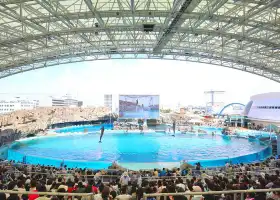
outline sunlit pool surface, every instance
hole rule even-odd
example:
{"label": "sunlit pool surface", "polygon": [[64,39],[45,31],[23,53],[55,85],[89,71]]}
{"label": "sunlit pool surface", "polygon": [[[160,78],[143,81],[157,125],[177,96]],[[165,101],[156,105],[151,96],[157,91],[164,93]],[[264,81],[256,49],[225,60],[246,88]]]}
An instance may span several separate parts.
{"label": "sunlit pool surface", "polygon": [[251,162],[263,159],[272,154],[271,150],[264,145],[257,142],[252,142],[242,138],[227,138],[217,135],[214,136],[205,134],[201,135],[176,133],[176,137],[163,133],[148,133],[141,135],[138,133],[129,133],[125,134],[124,131],[109,133],[105,132],[102,143],[98,143],[99,139],[99,134],[95,132],[87,134],[72,135],[62,134],[64,136],[43,137],[30,140],[20,141],[13,144],[8,152],[8,159],[12,160],[21,161],[25,155],[28,163],[36,164],[38,163],[42,164],[59,166],[62,161],[70,167],[84,167],[97,169],[100,168],[107,168],[112,162],[116,161],[126,167],[134,169],[178,166],[180,161],[185,160],[191,163],[201,162],[203,167],[223,166],[227,160],[234,163],[247,162]]}

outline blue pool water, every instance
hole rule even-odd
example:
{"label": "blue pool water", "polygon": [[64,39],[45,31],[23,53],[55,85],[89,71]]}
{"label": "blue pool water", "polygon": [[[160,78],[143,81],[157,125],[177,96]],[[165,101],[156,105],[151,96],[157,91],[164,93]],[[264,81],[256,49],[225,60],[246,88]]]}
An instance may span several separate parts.
{"label": "blue pool water", "polygon": [[85,167],[97,169],[106,168],[115,160],[122,165],[135,169],[146,168],[152,168],[162,166],[178,166],[180,161],[185,160],[191,163],[201,162],[203,167],[224,166],[225,162],[230,160],[232,163],[251,162],[261,160],[271,155],[271,148],[257,142],[251,142],[246,139],[240,138],[231,138],[231,140],[217,135],[213,137],[206,134],[197,136],[194,134],[178,134],[174,137],[161,133],[148,133],[144,135],[137,133],[130,133],[126,134],[122,131],[116,132],[105,132],[102,143],[98,143],[99,139],[99,133],[95,132],[88,134],[71,135],[61,134],[61,136],[43,137],[30,140],[24,140],[16,142],[12,145],[8,151],[8,160],[22,161],[24,155],[26,157],[27,163],[59,166],[62,161],[70,167]]}
{"label": "blue pool water", "polygon": [[[66,127],[58,129],[55,130],[56,133],[67,133],[84,132],[90,132],[99,131],[101,127],[101,125],[87,125],[83,126],[78,126]],[[113,126],[112,124],[103,124],[102,127],[103,125],[105,129],[110,130],[114,127]]]}
{"label": "blue pool water", "polygon": [[[258,138],[266,137],[270,137],[270,135],[272,139],[277,139],[277,135],[275,133],[271,133],[262,131],[258,131],[251,130],[247,131],[239,132],[237,131],[238,136],[239,135],[245,137],[250,135],[252,136],[256,136]],[[210,133],[214,132],[218,133],[218,134],[222,132],[223,128],[214,127],[204,126],[193,126],[194,130],[198,130],[199,129],[204,130],[208,133]]]}

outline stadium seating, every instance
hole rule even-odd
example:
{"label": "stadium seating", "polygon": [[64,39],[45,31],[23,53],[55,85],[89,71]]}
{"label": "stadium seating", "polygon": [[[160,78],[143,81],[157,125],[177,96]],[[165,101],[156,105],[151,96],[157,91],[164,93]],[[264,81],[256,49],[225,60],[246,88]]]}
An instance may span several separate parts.
{"label": "stadium seating", "polygon": [[[92,193],[94,194],[93,198],[97,200],[106,199],[119,199],[123,200],[128,199],[140,200],[144,198],[146,200],[159,200],[202,199],[208,200],[217,199],[225,199],[229,200],[234,199],[254,199],[258,200],[275,199],[280,199],[280,180],[278,168],[276,167],[278,160],[271,158],[261,163],[233,165],[227,164],[224,168],[208,169],[198,169],[192,168],[182,169],[159,169],[140,171],[135,171],[112,169],[104,170],[76,169],[70,169],[65,166],[61,168],[57,168],[49,166],[31,165],[26,165],[9,161],[1,161],[0,166],[0,177],[1,181],[0,188],[0,199],[3,192],[8,199],[35,199],[40,196],[28,194],[10,194],[11,191],[24,193],[24,191],[47,192],[52,193],[41,193],[41,199],[47,198],[54,199],[70,198],[87,200],[91,198]],[[232,194],[232,192],[241,192],[238,190],[243,190],[243,194]],[[256,192],[256,189],[269,189],[261,192]],[[273,190],[275,192],[262,192]],[[215,191],[223,191],[222,194]]]}

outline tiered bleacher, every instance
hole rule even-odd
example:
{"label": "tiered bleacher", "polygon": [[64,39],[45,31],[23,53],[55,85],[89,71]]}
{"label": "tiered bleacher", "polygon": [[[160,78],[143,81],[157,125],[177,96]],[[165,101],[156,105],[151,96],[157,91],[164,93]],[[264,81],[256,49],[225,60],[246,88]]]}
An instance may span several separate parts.
{"label": "tiered bleacher", "polygon": [[244,199],[249,200],[280,200],[280,174],[278,170],[278,160],[272,157],[261,163],[233,165],[227,163],[224,168],[210,169],[204,169],[198,164],[193,168],[188,165],[182,165],[181,168],[169,170],[167,169],[160,169],[136,171],[132,171],[123,169],[116,169],[117,165],[112,165],[112,169],[102,170],[78,169],[79,168],[71,169],[66,166],[59,168],[48,166],[32,165],[17,163],[10,161],[1,161],[0,166],[0,200],[55,200],[59,199],[96,200],[181,200],[240,200]]}

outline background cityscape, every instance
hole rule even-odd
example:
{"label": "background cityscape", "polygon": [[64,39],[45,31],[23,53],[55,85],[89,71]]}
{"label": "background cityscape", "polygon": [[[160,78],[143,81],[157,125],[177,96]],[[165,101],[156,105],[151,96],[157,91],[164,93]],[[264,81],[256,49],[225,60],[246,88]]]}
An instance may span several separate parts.
{"label": "background cityscape", "polygon": [[[78,99],[78,98],[71,94],[60,95],[28,94],[14,94],[14,97],[8,97],[7,94],[2,94],[0,97],[0,114],[4,114],[19,110],[29,110],[40,107],[67,107],[71,108],[78,107],[85,107],[103,106],[107,108],[113,113],[119,113],[119,95],[114,94],[103,94],[103,105],[85,105],[82,99]],[[217,114],[226,104],[225,100],[226,92],[224,91],[217,91],[212,90],[204,92],[205,103],[199,106],[195,105],[187,105],[183,103],[177,102],[179,103],[175,106],[160,105],[160,109],[168,109],[180,111],[183,108],[189,110],[195,109],[202,110],[209,114]],[[232,108],[230,112],[237,112],[239,115],[239,111],[243,110],[243,107],[237,106]],[[36,97],[37,95],[38,99],[30,98],[31,97]],[[11,94],[8,95],[12,96]]]}

